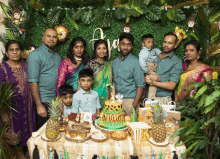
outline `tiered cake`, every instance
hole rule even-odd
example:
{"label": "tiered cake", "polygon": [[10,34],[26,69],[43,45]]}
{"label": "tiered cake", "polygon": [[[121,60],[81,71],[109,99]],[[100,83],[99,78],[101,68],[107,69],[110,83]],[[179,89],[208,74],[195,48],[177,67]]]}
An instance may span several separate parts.
{"label": "tiered cake", "polygon": [[105,129],[114,130],[119,130],[124,128],[127,126],[123,126],[123,124],[125,121],[125,113],[122,108],[122,102],[117,102],[114,96],[113,93],[111,99],[106,101],[105,103],[105,107],[102,111],[100,115],[102,116],[97,120],[97,124],[101,127]]}

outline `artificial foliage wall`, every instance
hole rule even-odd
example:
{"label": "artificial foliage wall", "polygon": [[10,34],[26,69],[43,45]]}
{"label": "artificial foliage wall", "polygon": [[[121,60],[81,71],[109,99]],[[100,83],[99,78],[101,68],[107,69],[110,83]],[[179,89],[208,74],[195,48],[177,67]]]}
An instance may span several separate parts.
{"label": "artificial foliage wall", "polygon": [[[133,54],[138,56],[138,54],[141,48],[141,39],[142,35],[149,33],[154,36],[154,47],[158,48],[162,50],[162,46],[164,35],[168,32],[174,32],[177,25],[184,30],[187,28],[186,21],[179,23],[172,22],[168,22],[166,26],[161,26],[160,22],[152,22],[147,20],[145,16],[142,16],[132,20],[131,27],[132,31],[131,33],[134,37],[134,45]],[[83,22],[78,22],[78,31],[76,31],[74,27],[69,23],[68,19],[64,19],[62,23],[70,29],[70,36],[69,34],[70,39],[63,43],[58,44],[56,48],[57,52],[65,59],[67,53],[68,47],[72,39],[77,36],[81,36],[86,40],[87,44],[87,49],[91,57],[92,52],[93,48],[92,46],[92,42],[89,42],[93,37],[94,30],[99,26],[95,21],[88,25],[83,24]],[[107,28],[103,29],[103,30],[105,36],[105,40],[109,39],[112,46],[113,40],[118,39],[120,34],[123,33],[122,28],[126,22],[113,19],[112,20],[111,28]],[[52,25],[47,25],[43,23],[40,17],[36,17],[35,26],[32,31],[32,35],[30,37],[32,44],[39,47],[42,43],[42,35],[45,28],[50,27],[55,27]],[[181,58],[184,56],[184,51],[183,47],[186,42],[189,41],[190,37],[191,30],[187,33],[189,34],[189,38],[183,40],[174,53]],[[111,61],[120,54],[117,49],[112,48],[111,53]],[[96,30],[94,38],[96,39],[100,38],[100,30]]]}

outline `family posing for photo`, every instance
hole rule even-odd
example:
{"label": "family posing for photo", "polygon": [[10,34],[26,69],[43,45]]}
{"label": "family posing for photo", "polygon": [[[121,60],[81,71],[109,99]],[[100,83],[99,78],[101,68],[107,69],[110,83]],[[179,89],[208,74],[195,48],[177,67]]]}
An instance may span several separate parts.
{"label": "family posing for photo", "polygon": [[[109,51],[107,46],[107,42],[101,39],[95,42],[91,61],[86,48],[86,41],[81,37],[75,37],[70,43],[66,58],[62,60],[61,56],[54,50],[57,43],[57,31],[53,28],[48,28],[44,31],[42,39],[43,44],[35,50],[31,52],[27,59],[28,63],[21,61],[21,54],[22,46],[18,41],[12,40],[8,41],[5,46],[6,50],[6,55],[0,65],[0,83],[4,85],[4,82],[13,83],[13,88],[15,92],[11,100],[16,111],[11,109],[12,114],[9,118],[10,128],[5,132],[16,139],[9,144],[16,145],[16,159],[24,158],[22,147],[28,146],[25,144],[33,131],[37,130],[49,119],[48,112],[48,104],[55,96],[61,98],[63,103],[62,108],[65,115],[72,113],[91,112],[94,117],[99,115],[100,111],[104,108],[104,104],[107,99],[108,95],[106,84],[113,84],[115,94],[119,93],[123,94],[123,103],[122,107],[127,115],[131,115],[133,108],[137,109],[144,92],[146,92],[146,96],[154,95],[154,96],[162,99],[167,102],[171,100],[173,93],[176,101],[179,101],[188,94],[185,90],[191,86],[188,84],[194,81],[201,82],[204,76],[208,81],[212,79],[212,68],[205,64],[201,58],[200,44],[196,41],[190,41],[186,43],[184,47],[186,60],[184,63],[173,53],[177,45],[177,36],[173,33],[168,33],[164,35],[163,46],[163,50],[153,49],[153,36],[149,34],[144,35],[141,42],[142,48],[139,54],[139,58],[132,53],[134,38],[130,33],[122,33],[119,38],[119,42],[118,47],[120,51],[120,55],[112,61],[109,61]],[[147,92],[145,86],[149,86]],[[189,94],[194,94],[192,90]]]}

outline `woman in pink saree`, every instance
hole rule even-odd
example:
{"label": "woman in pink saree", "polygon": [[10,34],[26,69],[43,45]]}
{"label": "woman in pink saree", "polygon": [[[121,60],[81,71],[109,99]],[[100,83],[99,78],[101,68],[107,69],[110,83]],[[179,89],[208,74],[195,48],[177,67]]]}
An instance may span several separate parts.
{"label": "woman in pink saree", "polygon": [[89,55],[86,49],[86,41],[81,37],[74,37],[69,46],[69,49],[67,54],[67,58],[64,59],[61,63],[59,67],[58,73],[57,90],[57,96],[59,96],[58,89],[61,85],[66,84],[71,85],[73,88],[74,94],[77,90],[78,86],[78,74],[81,70],[85,68],[85,66],[89,60]]}
{"label": "woman in pink saree", "polygon": [[[186,90],[192,85],[188,85],[189,83],[194,82],[200,82],[204,80],[202,77],[205,77],[207,81],[210,81],[212,78],[212,68],[202,62],[201,58],[201,54],[200,45],[197,41],[193,40],[191,40],[185,44],[185,51],[186,61],[187,62],[183,63],[183,68],[184,70],[180,77],[180,81],[175,95],[176,102],[180,100],[188,94],[190,93],[185,91]],[[191,90],[190,94],[194,93],[193,92],[193,90]]]}

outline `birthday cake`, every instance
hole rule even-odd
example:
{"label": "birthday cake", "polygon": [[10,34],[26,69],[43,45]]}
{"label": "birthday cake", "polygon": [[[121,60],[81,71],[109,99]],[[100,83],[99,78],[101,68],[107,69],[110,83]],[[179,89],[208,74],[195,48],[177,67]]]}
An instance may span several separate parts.
{"label": "birthday cake", "polygon": [[125,121],[125,113],[122,108],[122,102],[120,101],[116,101],[114,95],[112,95],[111,99],[106,101],[105,103],[105,107],[102,111],[100,115],[101,117],[97,120],[97,124],[101,127],[105,129],[112,130],[119,130],[124,128],[127,127],[123,125]]}

